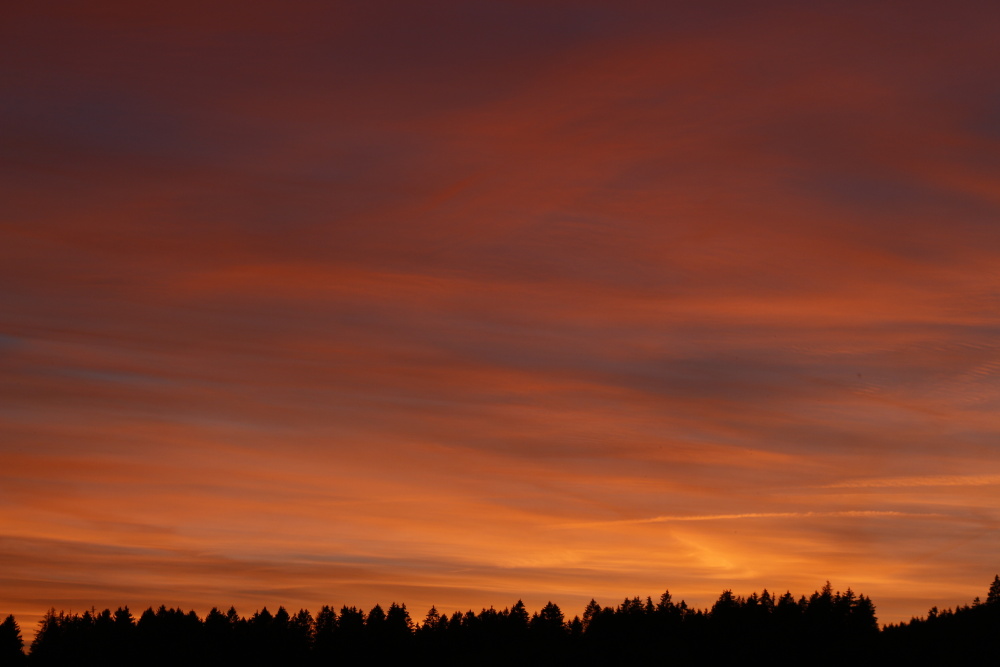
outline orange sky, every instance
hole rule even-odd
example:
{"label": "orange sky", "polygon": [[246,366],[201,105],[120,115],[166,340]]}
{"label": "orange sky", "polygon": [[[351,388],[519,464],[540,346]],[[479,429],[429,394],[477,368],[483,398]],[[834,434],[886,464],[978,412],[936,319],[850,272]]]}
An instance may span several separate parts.
{"label": "orange sky", "polygon": [[826,582],[872,596],[883,623],[972,600],[1000,568],[1000,150],[1000,10],[988,2],[906,3],[420,2],[170,3],[159,10],[130,3],[18,3],[0,22],[0,616],[13,612],[28,631],[47,608],[237,605],[238,610],[405,603],[418,619],[432,603],[447,610],[556,602],[572,617],[594,596],[603,604],[664,592],[705,607],[724,589],[810,593]]}

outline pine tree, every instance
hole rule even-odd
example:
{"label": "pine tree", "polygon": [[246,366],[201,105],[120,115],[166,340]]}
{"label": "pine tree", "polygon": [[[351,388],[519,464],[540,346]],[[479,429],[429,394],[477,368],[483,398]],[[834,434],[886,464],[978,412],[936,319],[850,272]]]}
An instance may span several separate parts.
{"label": "pine tree", "polygon": [[317,657],[318,661],[323,663],[332,661],[335,650],[335,645],[338,627],[338,620],[336,612],[328,605],[324,605],[317,614],[314,624],[314,653]]}
{"label": "pine tree", "polygon": [[413,633],[413,623],[407,610],[405,604],[399,604],[392,602],[386,614],[385,624],[387,632],[393,637],[406,637]]}
{"label": "pine tree", "polygon": [[45,614],[41,620],[34,639],[31,645],[31,653],[34,660],[47,658],[51,654],[57,654],[59,647],[59,639],[61,622],[65,616],[61,613],[57,615],[54,608],[50,608]]}
{"label": "pine tree", "polygon": [[519,599],[511,609],[508,615],[508,626],[513,632],[518,633],[527,630],[529,619],[529,615],[522,600]]}
{"label": "pine tree", "polygon": [[366,627],[374,629],[381,629],[383,623],[384,623],[386,616],[384,610],[377,602],[374,607],[368,613],[366,622]]}
{"label": "pine tree", "polygon": [[21,663],[25,657],[23,652],[24,644],[19,627],[13,615],[8,615],[4,621],[0,624],[0,664],[7,665],[16,665]]}
{"label": "pine tree", "polygon": [[1000,605],[1000,575],[995,575],[995,577],[991,585],[990,585],[986,600],[986,604],[991,605]]}
{"label": "pine tree", "polygon": [[428,611],[421,625],[421,628],[435,628],[437,625],[441,615],[433,604],[432,606]]}
{"label": "pine tree", "polygon": [[532,631],[537,637],[551,640],[552,638],[564,636],[565,632],[565,621],[563,613],[557,605],[549,601],[541,611],[533,615],[530,623],[530,627]]}
{"label": "pine tree", "polygon": [[592,598],[584,610],[582,621],[583,628],[585,632],[589,630],[595,619],[599,617],[602,611],[602,607]]}

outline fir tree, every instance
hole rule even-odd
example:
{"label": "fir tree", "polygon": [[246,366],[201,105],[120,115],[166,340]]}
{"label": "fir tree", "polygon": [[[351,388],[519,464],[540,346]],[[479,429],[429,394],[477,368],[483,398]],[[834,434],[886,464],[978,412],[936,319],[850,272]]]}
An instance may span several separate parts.
{"label": "fir tree", "polygon": [[24,644],[19,627],[13,615],[8,615],[4,621],[0,624],[0,664],[7,665],[16,665],[21,663],[24,659],[24,654],[23,652]]}

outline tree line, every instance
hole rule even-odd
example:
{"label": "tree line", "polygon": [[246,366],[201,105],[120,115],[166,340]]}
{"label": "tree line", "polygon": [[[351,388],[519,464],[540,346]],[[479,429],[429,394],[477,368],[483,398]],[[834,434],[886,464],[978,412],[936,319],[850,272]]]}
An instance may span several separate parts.
{"label": "tree line", "polygon": [[627,598],[615,606],[603,606],[592,599],[581,614],[569,619],[552,601],[530,615],[522,600],[505,609],[442,613],[433,606],[421,621],[414,622],[404,604],[376,605],[366,612],[356,607],[322,607],[315,616],[303,608],[293,614],[281,606],[273,614],[265,608],[245,618],[231,606],[226,612],[214,607],[203,619],[194,612],[163,606],[146,609],[136,618],[128,607],[71,613],[49,610],[41,620],[28,654],[15,617],[9,615],[0,626],[0,665],[330,665],[352,661],[381,662],[422,659],[441,665],[559,665],[605,665],[643,661],[653,664],[710,658],[719,664],[761,664],[795,660],[818,664],[873,664],[904,659],[918,664],[995,657],[993,644],[1000,631],[1000,575],[990,587],[985,600],[942,612],[933,607],[927,616],[880,629],[871,599],[850,590],[834,592],[829,583],[808,597],[764,592],[743,597],[725,589],[709,609],[694,609],[665,592],[657,599]]}

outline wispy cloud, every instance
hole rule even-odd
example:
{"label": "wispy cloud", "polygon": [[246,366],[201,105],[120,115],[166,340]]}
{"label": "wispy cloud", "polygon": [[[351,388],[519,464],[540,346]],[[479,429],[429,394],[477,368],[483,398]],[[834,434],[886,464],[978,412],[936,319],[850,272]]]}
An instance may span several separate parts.
{"label": "wispy cloud", "polygon": [[825,488],[885,488],[908,487],[940,487],[963,486],[988,486],[1000,484],[1000,475],[992,474],[985,475],[941,475],[906,477],[862,478],[826,485]]}
{"label": "wispy cloud", "polygon": [[892,510],[845,510],[841,511],[772,512],[758,512],[723,514],[685,515],[667,515],[643,518],[596,522],[589,522],[573,524],[567,524],[562,527],[610,526],[614,525],[712,521],[724,521],[746,519],[799,519],[833,517],[901,517],[938,516],[934,514],[904,512]]}

